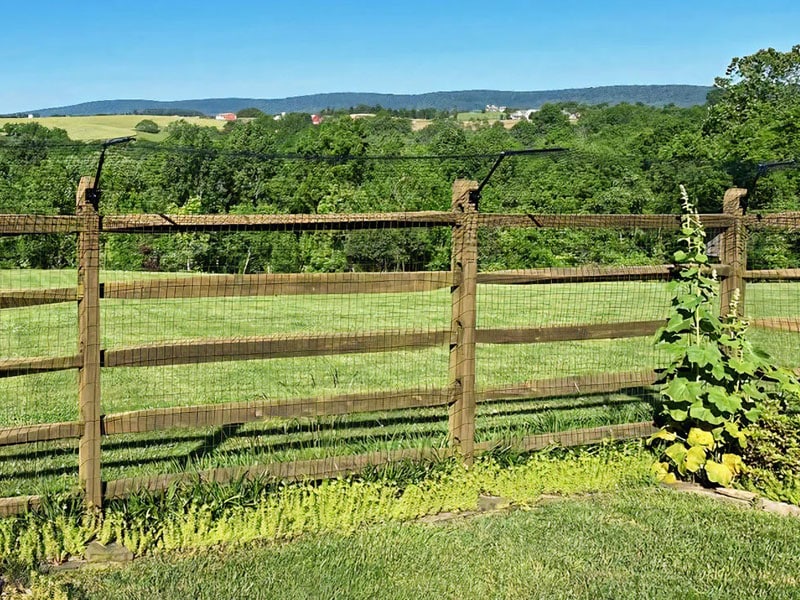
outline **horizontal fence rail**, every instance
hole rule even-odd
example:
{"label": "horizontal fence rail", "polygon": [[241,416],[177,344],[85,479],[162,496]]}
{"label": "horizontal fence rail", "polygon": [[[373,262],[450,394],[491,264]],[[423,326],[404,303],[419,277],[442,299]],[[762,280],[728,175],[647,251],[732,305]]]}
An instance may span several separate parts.
{"label": "horizontal fence rail", "polygon": [[104,351],[101,360],[101,367],[143,367],[227,361],[319,356],[334,354],[385,352],[442,345],[450,341],[450,330],[435,331],[415,332],[392,331],[360,334],[350,333],[319,335],[282,335],[221,340],[203,340],[147,345]]}
{"label": "horizontal fence rail", "polygon": [[450,212],[422,211],[399,213],[370,213],[301,215],[297,214],[275,215],[232,215],[228,214],[212,215],[112,215],[104,217],[100,231],[114,233],[166,233],[200,231],[287,231],[348,230],[371,229],[378,227],[388,227],[392,228],[450,226],[456,224],[456,217]]}
{"label": "horizontal fence rail", "polygon": [[73,369],[79,368],[82,362],[82,355],[72,355],[74,356],[54,357],[40,357],[28,358],[0,359],[0,378],[36,373],[41,373]]}

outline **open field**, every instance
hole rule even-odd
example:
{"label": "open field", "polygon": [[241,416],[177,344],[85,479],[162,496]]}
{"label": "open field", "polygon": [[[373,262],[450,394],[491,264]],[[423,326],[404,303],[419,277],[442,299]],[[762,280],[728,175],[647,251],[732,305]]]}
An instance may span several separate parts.
{"label": "open field", "polygon": [[159,598],[371,598],[414,599],[422,597],[479,599],[490,598],[573,599],[622,598],[676,599],[695,598],[787,599],[800,597],[800,522],[670,490],[633,486],[613,494],[551,500],[531,509],[434,524],[384,524],[362,529],[353,534],[329,533],[285,544],[253,545],[196,552],[186,555],[164,554],[115,570],[88,570],[62,576],[53,582],[68,585],[83,598],[146,598],[157,589]]}
{"label": "open field", "polygon": [[[444,388],[448,380],[448,348],[436,347],[418,350],[151,367],[104,368],[102,375],[103,413],[112,414],[132,410],[255,401],[302,403],[303,399],[373,391]],[[404,294],[316,295],[138,300],[105,299],[101,304],[101,340],[103,348],[116,349],[138,344],[209,338],[237,338],[257,335],[378,331],[401,329],[423,332],[450,328],[451,297],[448,289]],[[169,472],[425,446],[442,448],[447,442],[447,408],[443,407],[306,419],[277,419],[220,428],[177,429],[158,433],[116,435],[103,440],[105,479]],[[670,301],[665,282],[630,282],[520,286],[480,285],[478,303],[478,328],[535,327],[665,319]],[[525,344],[479,344],[477,351],[478,389],[556,377],[653,369],[664,365],[666,357],[653,347],[648,337]],[[646,420],[653,414],[645,389],[622,394],[481,404],[477,416],[477,441],[518,438],[527,435]],[[77,311],[74,303],[0,310],[0,358],[71,355],[77,347]],[[75,370],[0,379],[0,427],[78,419]],[[0,448],[0,496],[71,487],[76,477],[76,441],[66,441]],[[748,308],[755,316],[792,316],[800,304],[800,284],[761,283],[748,286]],[[76,271],[1,270],[0,289],[75,286]],[[753,330],[753,338],[787,365],[800,366],[800,348],[796,333]],[[184,277],[187,273],[102,272],[101,279],[106,282],[157,277]]]}
{"label": "open field", "polygon": [[500,118],[503,113],[493,112],[482,112],[477,111],[473,112],[462,112],[457,114],[457,120],[460,122],[483,121],[495,121],[500,120]]}
{"label": "open field", "polygon": [[[25,118],[0,118],[0,127],[7,123],[29,123],[34,122],[49,128],[58,128],[66,130],[71,139],[83,141],[100,140],[135,135],[140,139],[152,141],[162,141],[165,137],[164,128],[171,123],[178,120],[184,120],[189,123],[202,126],[211,126],[221,129],[225,123],[209,118],[168,116],[134,115],[97,115],[89,116],[46,117],[29,119]],[[157,134],[152,134],[137,132],[134,128],[142,119],[149,119],[158,124],[162,131]]]}

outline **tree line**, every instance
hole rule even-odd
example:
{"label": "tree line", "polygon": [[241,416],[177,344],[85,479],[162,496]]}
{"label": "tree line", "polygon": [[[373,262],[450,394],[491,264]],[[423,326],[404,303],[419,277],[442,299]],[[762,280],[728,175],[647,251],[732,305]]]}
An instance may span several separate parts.
{"label": "tree line", "polygon": [[[703,212],[720,212],[723,191],[734,184],[752,189],[749,209],[800,209],[800,170],[758,171],[761,163],[800,157],[800,45],[787,52],[764,50],[747,57],[734,59],[704,106],[682,108],[674,106],[549,104],[508,130],[500,123],[464,128],[448,114],[436,114],[428,127],[415,132],[409,117],[380,109],[375,117],[355,120],[335,112],[315,126],[308,114],[291,113],[277,121],[266,115],[230,125],[224,131],[178,121],[169,125],[165,142],[138,142],[109,150],[102,176],[102,213],[311,213],[449,209],[451,184],[457,178],[483,179],[501,150],[565,147],[569,152],[548,157],[508,157],[493,175],[481,198],[481,212],[642,213],[679,212],[678,185],[683,182]],[[165,236],[116,235],[105,240],[104,259],[106,268],[169,270],[183,269],[237,272],[375,270],[448,267],[448,230],[428,230],[298,234],[286,233],[184,234]],[[77,181],[96,169],[99,145],[71,141],[64,131],[31,123],[5,124],[0,135],[0,205],[5,213],[73,214]],[[481,241],[482,268],[512,268],[590,264],[642,264],[666,262],[675,242],[672,235],[642,232],[566,230],[525,232],[510,230],[486,232]],[[74,241],[65,236],[0,239],[0,267],[59,267],[74,264]],[[800,266],[800,236],[769,232],[752,240],[750,255],[754,268]],[[578,123],[570,123],[566,113],[580,112]]]}

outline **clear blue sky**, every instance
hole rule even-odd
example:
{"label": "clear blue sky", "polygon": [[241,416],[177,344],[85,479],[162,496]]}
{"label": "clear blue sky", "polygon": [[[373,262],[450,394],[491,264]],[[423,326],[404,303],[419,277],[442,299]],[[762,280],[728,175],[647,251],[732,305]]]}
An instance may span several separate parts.
{"label": "clear blue sky", "polygon": [[535,90],[621,84],[685,83],[710,85],[733,58],[770,46],[784,51],[800,41],[800,0],[656,2],[618,0],[557,2],[420,0],[356,2],[185,1],[117,0],[45,0],[37,2],[3,2],[0,38],[0,113],[72,104],[92,100],[128,98],[167,100],[213,97],[275,98],[321,92],[358,91],[401,93],[483,88],[517,90]]}

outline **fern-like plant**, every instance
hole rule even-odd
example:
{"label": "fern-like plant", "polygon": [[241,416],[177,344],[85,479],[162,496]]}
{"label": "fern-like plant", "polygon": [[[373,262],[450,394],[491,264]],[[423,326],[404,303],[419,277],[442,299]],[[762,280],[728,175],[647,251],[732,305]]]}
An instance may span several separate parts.
{"label": "fern-like plant", "polygon": [[747,322],[738,315],[739,294],[737,289],[725,318],[718,317],[715,302],[718,287],[716,272],[708,267],[704,229],[696,209],[681,185],[682,202],[681,249],[674,253],[674,260],[679,269],[677,279],[671,283],[672,311],[667,323],[656,334],[656,344],[670,353],[672,362],[665,371],[660,390],[662,406],[655,419],[662,429],[651,438],[662,450],[661,459],[653,466],[657,477],[666,483],[680,479],[692,479],[708,484],[728,485],[743,469],[742,451],[747,445],[747,428],[758,421],[763,403],[769,399],[788,394],[800,395],[800,385],[790,371],[774,366],[767,354],[753,348],[747,338]]}

